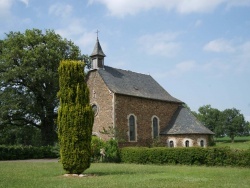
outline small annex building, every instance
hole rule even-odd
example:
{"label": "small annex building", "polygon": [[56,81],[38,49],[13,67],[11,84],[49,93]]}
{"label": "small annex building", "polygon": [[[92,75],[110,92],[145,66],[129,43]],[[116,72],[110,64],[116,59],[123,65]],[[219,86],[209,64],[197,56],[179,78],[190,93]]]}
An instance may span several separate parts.
{"label": "small annex building", "polygon": [[115,136],[118,138],[120,146],[150,146],[156,141],[168,147],[185,147],[198,146],[205,147],[209,145],[209,142],[214,133],[201,124],[189,110],[182,105],[185,103],[172,96],[149,75],[134,72],[111,67],[104,64],[105,55],[97,38],[94,49],[91,55],[91,69],[88,73],[86,78],[90,96],[90,102],[95,113],[95,117],[93,129],[93,135],[106,140],[110,139],[110,135],[101,132],[112,129],[116,132]]}

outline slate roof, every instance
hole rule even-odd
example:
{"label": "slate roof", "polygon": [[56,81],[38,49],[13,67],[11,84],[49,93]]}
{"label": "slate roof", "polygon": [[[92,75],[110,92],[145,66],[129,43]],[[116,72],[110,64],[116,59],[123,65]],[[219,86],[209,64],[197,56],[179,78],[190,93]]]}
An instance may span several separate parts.
{"label": "slate roof", "polygon": [[184,134],[211,134],[209,135],[215,134],[207,128],[199,121],[197,119],[188,109],[182,106],[180,106],[175,113],[166,129],[161,134],[169,135]]}
{"label": "slate roof", "polygon": [[95,46],[91,55],[89,56],[92,57],[97,55],[105,57],[106,56],[103,51],[99,42],[99,41],[98,37],[95,45]]}
{"label": "slate roof", "polygon": [[149,75],[142,74],[120,69],[113,68],[108,66],[104,66],[104,69],[98,69],[98,71],[100,75],[106,84],[109,89],[113,92],[118,94],[122,94],[132,96],[159,100],[173,102],[181,103],[183,102],[173,97],[164,89]]}

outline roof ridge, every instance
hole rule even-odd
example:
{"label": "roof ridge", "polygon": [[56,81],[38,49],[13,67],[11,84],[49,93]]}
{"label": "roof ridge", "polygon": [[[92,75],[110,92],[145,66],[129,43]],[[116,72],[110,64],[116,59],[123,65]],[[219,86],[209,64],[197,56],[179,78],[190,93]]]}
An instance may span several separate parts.
{"label": "roof ridge", "polygon": [[118,70],[130,72],[138,74],[140,74],[152,77],[150,74],[143,73],[139,72],[131,71],[132,70],[127,70],[119,68],[115,68],[110,66],[105,65],[104,68],[106,67]]}

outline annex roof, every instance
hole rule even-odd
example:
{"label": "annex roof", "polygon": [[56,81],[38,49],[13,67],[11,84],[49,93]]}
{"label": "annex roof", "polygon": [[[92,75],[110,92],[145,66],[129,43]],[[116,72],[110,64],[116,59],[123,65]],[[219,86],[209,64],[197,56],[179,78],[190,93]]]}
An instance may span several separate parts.
{"label": "annex roof", "polygon": [[182,106],[180,106],[175,113],[166,129],[161,134],[169,135],[184,134],[210,134],[210,135],[214,134],[214,133],[204,126],[191,112],[191,111],[186,108]]}
{"label": "annex roof", "polygon": [[106,84],[109,89],[113,92],[118,94],[122,94],[132,96],[145,98],[165,101],[181,103],[183,102],[173,97],[163,88],[149,75],[134,72],[120,69],[113,68],[108,66],[104,66],[104,69],[98,69],[98,71],[100,75]]}

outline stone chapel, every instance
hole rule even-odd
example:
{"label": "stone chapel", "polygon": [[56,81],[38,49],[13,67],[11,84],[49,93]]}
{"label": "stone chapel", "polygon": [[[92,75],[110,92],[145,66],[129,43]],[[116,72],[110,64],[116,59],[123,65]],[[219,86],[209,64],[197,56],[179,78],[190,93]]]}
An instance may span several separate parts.
{"label": "stone chapel", "polygon": [[108,134],[102,134],[103,130],[108,130],[113,129],[121,147],[128,146],[150,146],[156,140],[167,147],[190,147],[194,146],[203,147],[207,147],[214,133],[199,122],[193,114],[188,109],[183,106],[184,102],[172,96],[163,88],[149,75],[134,72],[115,68],[105,65],[104,61],[105,55],[101,47],[98,37],[93,51],[90,56],[91,60],[91,69],[88,73],[86,78],[90,96],[90,102],[95,113],[94,125],[92,134],[104,140],[112,139]]}

